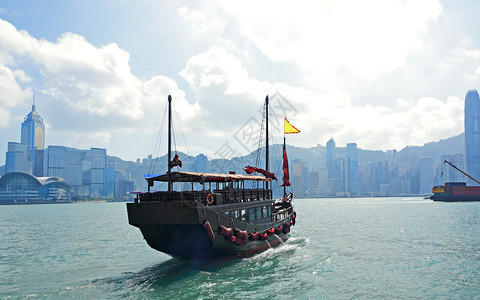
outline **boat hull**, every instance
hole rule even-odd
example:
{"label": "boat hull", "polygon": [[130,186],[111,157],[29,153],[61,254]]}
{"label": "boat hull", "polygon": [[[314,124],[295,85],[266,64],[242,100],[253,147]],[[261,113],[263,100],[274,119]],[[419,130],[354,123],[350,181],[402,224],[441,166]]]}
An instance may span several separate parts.
{"label": "boat hull", "polygon": [[460,195],[445,195],[437,196],[439,195],[435,195],[430,198],[434,201],[445,202],[475,202],[480,201],[480,196]]}
{"label": "boat hull", "polygon": [[[288,238],[288,234],[282,233],[271,235],[264,241],[247,241],[246,245],[239,245],[226,239],[215,230],[220,226],[239,228],[248,232],[259,231],[263,229],[267,230],[267,225],[257,225],[253,226],[239,220],[232,220],[201,204],[178,201],[171,202],[163,202],[127,203],[127,211],[130,224],[139,228],[148,244],[151,248],[175,257],[186,259],[198,260],[218,258],[239,257],[250,255],[280,244]],[[203,224],[208,221],[214,233],[211,237]],[[288,220],[279,220],[275,225],[280,225]]]}
{"label": "boat hull", "polygon": [[448,182],[443,186],[437,186],[432,189],[433,195],[431,199],[435,201],[448,202],[471,202],[480,201],[480,186],[467,186],[465,182]]}

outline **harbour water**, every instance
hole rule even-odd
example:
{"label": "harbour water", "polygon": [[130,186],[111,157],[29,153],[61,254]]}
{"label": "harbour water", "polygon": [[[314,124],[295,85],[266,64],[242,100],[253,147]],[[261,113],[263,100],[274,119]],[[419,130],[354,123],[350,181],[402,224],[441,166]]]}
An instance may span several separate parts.
{"label": "harbour water", "polygon": [[148,247],[138,229],[128,225],[125,203],[91,203],[44,205],[0,206],[0,299],[71,299],[164,299],[218,299],[246,298],[251,299],[361,299],[384,298],[420,299],[431,298],[480,298],[480,203],[443,203],[417,198],[342,198],[338,199],[296,199],[297,223],[292,229],[290,239],[280,246],[244,259],[202,262],[191,262],[173,259]]}

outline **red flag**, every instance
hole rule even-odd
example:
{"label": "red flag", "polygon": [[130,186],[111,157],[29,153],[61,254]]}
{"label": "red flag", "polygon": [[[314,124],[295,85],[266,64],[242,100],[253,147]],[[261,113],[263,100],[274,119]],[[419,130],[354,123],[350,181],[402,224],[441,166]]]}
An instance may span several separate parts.
{"label": "red flag", "polygon": [[283,178],[283,182],[282,186],[289,186],[291,185],[289,179],[289,173],[288,160],[286,152],[285,147],[283,147],[283,170],[284,174]]}

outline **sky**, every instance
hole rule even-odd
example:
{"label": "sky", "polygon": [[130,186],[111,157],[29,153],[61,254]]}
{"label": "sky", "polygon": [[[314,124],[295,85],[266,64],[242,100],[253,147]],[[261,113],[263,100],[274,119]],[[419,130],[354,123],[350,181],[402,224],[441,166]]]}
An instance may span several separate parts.
{"label": "sky", "polygon": [[[232,154],[244,155],[255,149],[255,130],[262,121],[262,106],[267,94],[271,99],[274,127],[284,115],[302,133],[289,136],[287,143],[301,147],[324,145],[332,136],[339,147],[355,141],[359,148],[373,150],[400,150],[407,145],[418,145],[451,137],[464,132],[464,98],[469,89],[480,89],[480,34],[479,1],[404,0],[246,1],[156,1],[152,0],[44,1],[40,0],[16,1],[0,0],[0,153],[7,152],[7,142],[20,142],[20,129],[24,117],[30,112],[34,93],[37,112],[43,117],[46,127],[45,145],[61,145],[80,149],[107,148],[107,154],[127,160],[142,158],[157,151],[161,155],[167,151],[162,131],[168,94],[173,96],[175,148],[192,156],[203,152],[210,158],[226,158]],[[6,155],[0,155],[0,165],[4,164]]]}

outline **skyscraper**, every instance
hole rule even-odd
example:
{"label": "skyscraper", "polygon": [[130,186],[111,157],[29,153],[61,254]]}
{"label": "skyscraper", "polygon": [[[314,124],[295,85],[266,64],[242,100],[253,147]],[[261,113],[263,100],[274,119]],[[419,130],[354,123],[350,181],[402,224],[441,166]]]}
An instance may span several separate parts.
{"label": "skyscraper", "polygon": [[359,184],[358,171],[357,148],[357,143],[348,143],[347,146],[347,190],[350,194],[355,195],[359,194]]}
{"label": "skyscraper", "polygon": [[[480,99],[477,90],[469,90],[466,95],[465,102],[465,160],[466,172],[475,179],[480,180]],[[469,185],[474,185],[473,181],[469,180]]]}
{"label": "skyscraper", "polygon": [[21,142],[19,143],[9,142],[8,151],[6,155],[6,173],[15,172],[23,172],[37,176],[43,176],[43,154],[45,134],[45,126],[42,117],[36,112],[34,103],[32,106],[32,110],[24,119],[24,121],[21,126]]}
{"label": "skyscraper", "polygon": [[329,179],[337,177],[336,175],[334,162],[335,160],[336,153],[335,152],[335,142],[332,137],[327,143],[326,146],[326,162],[327,166],[328,178]]}
{"label": "skyscraper", "polygon": [[45,127],[43,119],[35,110],[35,104],[33,103],[32,107],[32,111],[25,117],[21,127],[21,143],[27,146],[26,158],[27,162],[31,163],[32,167],[32,171],[33,175],[38,176],[42,176],[43,164],[42,157],[43,159],[43,153],[45,137]]}
{"label": "skyscraper", "polygon": [[433,159],[429,157],[424,157],[420,159],[419,170],[420,190],[420,194],[430,194],[432,190],[433,184]]}

